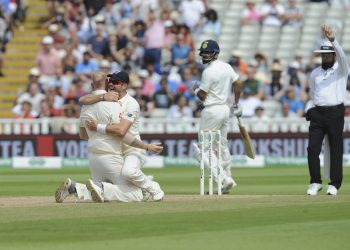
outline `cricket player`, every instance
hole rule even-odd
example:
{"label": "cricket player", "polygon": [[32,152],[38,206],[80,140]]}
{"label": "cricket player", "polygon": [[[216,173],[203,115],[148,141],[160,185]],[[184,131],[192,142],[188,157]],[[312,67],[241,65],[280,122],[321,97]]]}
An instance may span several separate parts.
{"label": "cricket player", "polygon": [[[120,71],[107,75],[108,79],[108,94],[111,92],[116,92],[119,94],[119,98],[118,102],[122,105],[122,120],[117,124],[107,124],[100,120],[90,119],[86,122],[87,127],[91,130],[123,137],[127,132],[136,138],[140,140],[139,125],[140,107],[137,101],[133,97],[129,95],[127,91],[129,83],[129,75],[124,71]],[[157,182],[151,180],[142,172],[141,168],[145,162],[145,150],[135,148],[123,143],[122,146],[122,152],[124,160],[124,164],[122,170],[121,175],[136,186],[150,194],[152,201],[158,201],[163,199],[164,193]],[[86,95],[80,99],[80,103],[86,105],[95,103],[101,101],[101,97],[94,95]],[[106,128],[101,130],[101,127]]]}
{"label": "cricket player", "polygon": [[[195,94],[202,103],[202,108],[200,122],[200,130],[205,130],[215,129],[221,132],[222,159],[221,159],[223,171],[222,181],[222,193],[229,193],[232,188],[237,185],[231,176],[231,157],[227,143],[227,137],[230,112],[230,108],[227,103],[228,97],[231,93],[232,85],[234,90],[235,102],[232,106],[231,112],[236,116],[241,116],[242,112],[242,107],[238,102],[241,94],[242,86],[238,75],[229,64],[228,64],[217,59],[220,51],[217,41],[212,40],[205,40],[201,45],[199,52],[202,62],[207,67],[203,70],[201,81],[199,86],[195,86]],[[198,146],[194,145],[195,150],[199,156],[200,151]],[[217,182],[217,177],[214,172],[214,177]],[[204,162],[207,163],[206,159]]]}
{"label": "cricket player", "polygon": [[[115,200],[126,202],[133,201],[141,201],[143,196],[140,188],[127,181],[121,175],[121,171],[123,164],[123,159],[121,153],[121,139],[115,136],[100,133],[84,129],[84,123],[89,117],[93,117],[102,121],[107,124],[120,122],[121,104],[117,102],[102,102],[94,105],[84,106],[82,109],[80,121],[80,137],[83,139],[88,139],[89,159],[91,175],[93,180],[88,180],[87,184],[75,183],[69,178],[56,190],[55,197],[57,202],[62,202],[69,195],[75,193],[79,199],[88,200],[99,202]],[[140,141],[129,134],[126,134],[123,139],[124,142],[136,147],[145,149],[153,152],[160,153],[163,148],[155,144],[145,144]],[[106,75],[100,71],[92,75],[92,80],[93,94],[105,94],[105,83]]]}

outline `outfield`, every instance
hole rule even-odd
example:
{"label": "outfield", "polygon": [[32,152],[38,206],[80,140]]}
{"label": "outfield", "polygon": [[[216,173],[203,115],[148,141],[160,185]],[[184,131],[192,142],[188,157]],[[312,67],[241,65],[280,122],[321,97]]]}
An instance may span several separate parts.
{"label": "outfield", "polygon": [[163,202],[129,203],[106,203],[102,204],[84,203],[77,203],[72,199],[62,204],[54,203],[53,194],[56,188],[65,177],[69,176],[78,181],[84,181],[89,177],[87,169],[39,170],[22,170],[0,169],[0,249],[70,249],[74,250],[87,249],[270,249],[298,249],[350,249],[349,233],[350,229],[350,169],[345,167],[344,184],[337,197],[325,196],[325,189],[317,197],[309,197],[305,195],[308,179],[307,168],[295,167],[252,169],[232,169],[239,186],[228,195],[220,197],[201,197],[197,194],[199,190],[199,171],[195,168],[178,168],[152,169],[145,170],[148,174],[152,174],[161,184],[167,196]]}

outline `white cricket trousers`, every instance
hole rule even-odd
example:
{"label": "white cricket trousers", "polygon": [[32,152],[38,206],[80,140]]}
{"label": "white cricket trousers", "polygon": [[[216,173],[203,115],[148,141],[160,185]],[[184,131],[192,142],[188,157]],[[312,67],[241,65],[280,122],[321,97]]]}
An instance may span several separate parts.
{"label": "white cricket trousers", "polygon": [[[141,201],[143,197],[141,189],[124,179],[121,175],[121,173],[123,162],[121,155],[105,154],[97,154],[89,152],[88,156],[92,178],[95,183],[101,183],[103,188],[103,196],[105,201],[120,201],[124,202]],[[90,193],[84,184],[76,183],[76,188],[79,199],[88,200],[92,200]]]}
{"label": "white cricket trousers", "polygon": [[200,130],[207,129],[215,129],[220,130],[221,134],[221,157],[222,167],[227,177],[231,177],[231,156],[228,148],[227,141],[227,137],[229,122],[229,115],[230,111],[227,104],[222,105],[214,105],[205,107],[201,113],[200,124]]}
{"label": "white cricket trousers", "polygon": [[144,155],[139,155],[143,153],[139,152],[136,152],[134,153],[130,153],[124,156],[124,162],[121,173],[122,177],[129,181],[136,186],[143,189],[147,190],[148,192],[152,191],[152,181],[148,179],[148,177],[143,173],[141,169],[144,163],[145,159]]}

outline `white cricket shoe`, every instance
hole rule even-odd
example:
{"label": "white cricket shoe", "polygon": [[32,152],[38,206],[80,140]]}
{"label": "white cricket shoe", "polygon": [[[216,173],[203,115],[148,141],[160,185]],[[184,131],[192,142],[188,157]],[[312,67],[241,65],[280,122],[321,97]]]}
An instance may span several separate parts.
{"label": "white cricket shoe", "polygon": [[337,195],[337,191],[338,191],[336,187],[332,185],[328,185],[327,194],[328,195]]}
{"label": "white cricket shoe", "polygon": [[151,199],[151,195],[147,190],[143,189],[141,189],[142,193],[143,196],[142,201],[147,201]]}
{"label": "white cricket shoe", "polygon": [[313,183],[308,186],[307,195],[309,195],[313,196],[317,195],[318,192],[322,190],[322,184],[317,183]]}
{"label": "white cricket shoe", "polygon": [[103,190],[93,182],[94,181],[90,179],[86,182],[86,186],[89,191],[90,191],[92,199],[94,202],[103,203],[104,201],[103,194]]}
{"label": "white cricket shoe", "polygon": [[160,187],[160,185],[156,182],[153,181],[152,185],[149,191],[151,195],[152,200],[155,201],[161,201],[163,198],[165,194],[164,193]]}
{"label": "white cricket shoe", "polygon": [[[142,189],[142,193],[143,197],[142,201],[147,201],[151,199],[151,193],[145,189],[142,188],[141,191]],[[146,176],[148,180],[152,182],[154,178],[152,175],[148,175]]]}
{"label": "white cricket shoe", "polygon": [[232,177],[225,177],[222,184],[222,194],[229,194],[232,189],[237,186],[237,184],[233,179]]}
{"label": "white cricket shoe", "polygon": [[70,195],[72,195],[69,193],[69,189],[73,182],[72,181],[70,178],[67,178],[64,182],[63,181],[57,189],[55,193],[55,199],[57,203],[61,203]]}

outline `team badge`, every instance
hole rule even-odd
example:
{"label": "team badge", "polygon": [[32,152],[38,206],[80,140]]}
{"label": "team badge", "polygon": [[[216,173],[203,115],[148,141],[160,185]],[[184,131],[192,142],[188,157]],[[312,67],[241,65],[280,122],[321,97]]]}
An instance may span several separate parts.
{"label": "team badge", "polygon": [[206,42],[205,41],[202,45],[202,48],[205,49],[208,47],[208,43]]}

